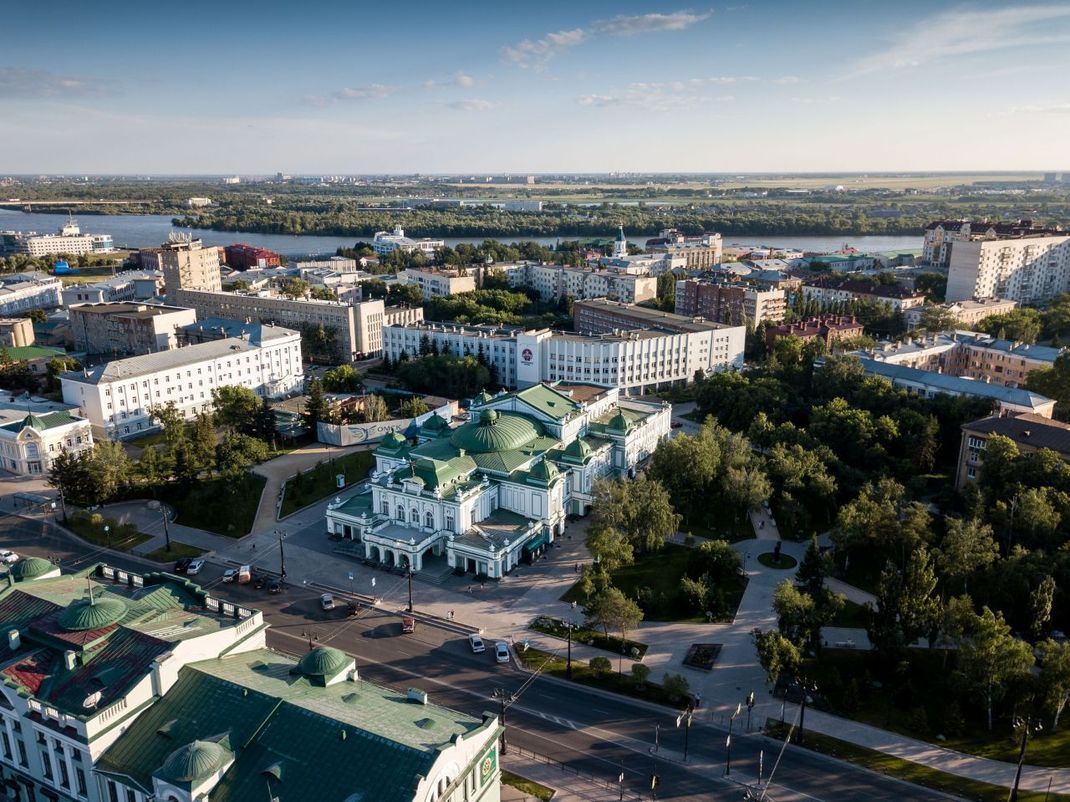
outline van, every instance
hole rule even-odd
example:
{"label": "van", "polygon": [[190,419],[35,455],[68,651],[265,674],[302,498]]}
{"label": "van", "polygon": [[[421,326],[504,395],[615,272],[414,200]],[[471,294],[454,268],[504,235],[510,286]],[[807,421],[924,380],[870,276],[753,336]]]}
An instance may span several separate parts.
{"label": "van", "polygon": [[410,616],[404,616],[402,622],[402,634],[410,634],[414,633],[416,624],[415,619]]}
{"label": "van", "polygon": [[252,578],[252,570],[250,565],[243,565],[239,567],[236,579],[237,584],[246,584],[250,582]]}

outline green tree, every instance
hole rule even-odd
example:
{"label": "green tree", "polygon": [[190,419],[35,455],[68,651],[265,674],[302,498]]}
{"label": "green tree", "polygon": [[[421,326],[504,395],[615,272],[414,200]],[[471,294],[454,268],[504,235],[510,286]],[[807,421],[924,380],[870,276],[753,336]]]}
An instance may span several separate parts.
{"label": "green tree", "polygon": [[815,535],[811,539],[810,543],[797,571],[797,580],[802,583],[804,590],[815,598],[819,597],[825,590],[824,584],[825,578],[828,574],[828,558],[821,552]]}
{"label": "green tree", "polygon": [[585,618],[588,626],[602,628],[607,638],[611,628],[620,631],[622,640],[626,640],[627,632],[633,629],[641,622],[643,615],[641,608],[618,588],[609,586],[602,592],[595,595],[584,610]]}
{"label": "green tree", "polygon": [[695,512],[706,507],[708,492],[721,471],[721,456],[719,444],[711,434],[710,428],[704,425],[696,435],[679,434],[658,444],[651,457],[648,473],[651,479],[661,482],[670,495],[675,508],[690,519]]}
{"label": "green tree", "polygon": [[49,485],[58,489],[67,503],[83,505],[88,504],[93,491],[93,479],[90,474],[89,455],[87,451],[77,453],[64,449],[52,461],[48,481]]}
{"label": "green tree", "polygon": [[345,364],[336,367],[326,372],[323,377],[322,384],[325,391],[335,393],[359,393],[363,387],[363,376],[349,364]]}
{"label": "green tree", "polygon": [[971,636],[964,641],[959,651],[959,667],[966,684],[979,695],[986,710],[987,729],[991,732],[993,725],[993,704],[1003,697],[1008,683],[1024,676],[1034,666],[1034,657],[1028,644],[1014,637],[1001,614],[995,613],[986,606],[976,619]]}
{"label": "green tree", "polygon": [[998,547],[994,539],[991,526],[977,519],[965,519],[947,518],[946,523],[946,533],[935,555],[937,566],[944,577],[951,581],[961,580],[963,584],[963,591],[966,592],[968,578],[991,565],[998,558]]}
{"label": "green tree", "polygon": [[203,412],[197,414],[193,420],[187,423],[187,435],[190,451],[190,455],[198,471],[211,471],[214,465],[216,442],[216,433],[212,415]]}
{"label": "green tree", "polygon": [[642,688],[648,683],[651,672],[650,667],[642,663],[635,662],[631,667],[631,672],[633,681],[637,687]]}
{"label": "green tree", "polygon": [[1035,343],[1040,334],[1042,327],[1041,315],[1037,310],[1028,308],[1018,308],[1006,313],[990,316],[980,321],[976,325],[977,330],[997,337],[1009,339],[1027,344]]}
{"label": "green tree", "polygon": [[773,608],[778,618],[778,626],[781,633],[799,647],[810,647],[818,641],[820,627],[818,605],[814,597],[802,592],[789,580],[783,580],[774,591]]}
{"label": "green tree", "polygon": [[314,434],[317,430],[316,423],[326,419],[328,410],[324,397],[322,383],[317,379],[312,379],[309,383],[303,418],[305,425]]}
{"label": "green tree", "polygon": [[234,385],[225,385],[212,390],[212,397],[215,419],[218,424],[226,428],[231,432],[250,433],[257,414],[262,402],[253,390],[247,387]]}
{"label": "green tree", "polygon": [[601,656],[597,656],[590,659],[588,664],[591,671],[598,677],[608,673],[612,670],[612,663],[607,657]]}
{"label": "green tree", "polygon": [[227,433],[216,448],[216,461],[218,472],[225,478],[232,481],[237,480],[244,476],[252,466],[265,460],[268,455],[268,449],[264,442],[256,438],[236,433]]}
{"label": "green tree", "polygon": [[249,433],[262,440],[266,443],[274,447],[277,437],[277,428],[275,415],[266,397],[260,399],[260,403],[256,411]]}
{"label": "green tree", "polygon": [[596,480],[593,486],[593,511],[591,521],[591,529],[614,529],[624,534],[638,553],[657,551],[669,536],[676,532],[679,524],[679,516],[674,512],[668,492],[658,481],[647,478],[644,473],[633,481],[613,481],[602,479]]}
{"label": "green tree", "polygon": [[151,406],[149,410],[150,419],[161,427],[165,442],[172,451],[186,436],[185,417],[174,401],[168,401],[167,404]]}
{"label": "green tree", "polygon": [[586,544],[590,553],[595,556],[602,571],[610,572],[619,567],[632,564],[634,560],[634,548],[627,535],[623,532],[611,527],[592,525],[588,530]]}
{"label": "green tree", "polygon": [[1045,699],[1053,714],[1052,730],[1057,731],[1061,714],[1070,700],[1070,643],[1061,643],[1048,639],[1038,644],[1040,664],[1040,684],[1044,691]]}
{"label": "green tree", "polygon": [[759,663],[766,674],[768,683],[775,688],[780,676],[795,677],[798,673],[801,661],[801,655],[799,649],[779,631],[773,630],[762,632],[756,630],[752,636],[756,647]]}
{"label": "green tree", "polygon": [[361,413],[362,421],[366,423],[372,423],[387,420],[390,415],[389,410],[381,395],[371,394],[364,397],[364,405]]}
{"label": "green tree", "polygon": [[302,279],[293,277],[285,277],[279,283],[279,290],[282,294],[294,299],[306,296],[310,289],[308,282]]}
{"label": "green tree", "polygon": [[404,400],[399,408],[399,415],[404,418],[416,418],[427,413],[431,410],[422,399],[416,396],[412,396]]}
{"label": "green tree", "polygon": [[666,674],[661,685],[671,701],[677,702],[687,696],[689,692],[689,683],[686,677],[679,674]]}
{"label": "green tree", "polygon": [[1045,575],[1036,588],[1031,591],[1029,599],[1030,615],[1030,632],[1035,640],[1042,638],[1047,632],[1052,613],[1056,584],[1054,578],[1050,575]]}
{"label": "green tree", "polygon": [[927,306],[920,316],[919,327],[931,332],[941,332],[955,329],[958,325],[958,317],[953,311],[941,306]]}
{"label": "green tree", "polygon": [[707,607],[706,602],[709,591],[709,586],[702,578],[694,579],[688,576],[683,576],[680,581],[680,591],[687,601],[689,607],[693,613],[702,615],[706,611]]}
{"label": "green tree", "polygon": [[131,474],[131,461],[125,449],[120,443],[101,439],[95,443],[91,452],[89,452],[88,471],[91,478],[89,503],[102,504],[114,497],[129,481]]}

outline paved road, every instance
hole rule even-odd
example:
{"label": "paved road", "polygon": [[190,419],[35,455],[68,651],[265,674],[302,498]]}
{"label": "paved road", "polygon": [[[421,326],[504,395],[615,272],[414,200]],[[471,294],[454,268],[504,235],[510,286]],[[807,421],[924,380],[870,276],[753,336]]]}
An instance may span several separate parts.
{"label": "paved road", "polygon": [[[269,646],[300,655],[313,643],[329,644],[356,656],[361,675],[370,681],[403,688],[413,685],[428,691],[434,702],[475,715],[499,709],[492,695],[497,686],[518,697],[507,712],[508,740],[512,744],[549,757],[587,775],[614,780],[624,764],[627,798],[649,799],[649,775],[655,768],[661,779],[658,800],[742,800],[741,782],[755,782],[760,752],[764,752],[765,776],[776,761],[779,743],[754,735],[733,738],[732,778],[724,778],[725,730],[702,723],[690,731],[688,764],[682,762],[684,734],[667,711],[543,677],[534,678],[514,666],[496,664],[490,651],[481,655],[472,654],[462,633],[422,624],[414,635],[402,636],[397,611],[366,608],[357,618],[346,618],[342,611],[324,612],[319,607],[317,590],[297,585],[274,597],[248,586],[222,585],[220,566],[208,565],[195,580],[219,595],[260,608],[270,623]],[[949,798],[790,746],[781,761],[768,797],[776,802],[828,800],[933,800]],[[22,554],[59,557],[65,570],[77,570],[102,559],[101,553],[42,522],[3,515],[0,519],[0,543]],[[134,557],[110,556],[107,563],[133,570],[145,570],[146,564]],[[660,726],[660,760],[651,754],[656,726]]]}

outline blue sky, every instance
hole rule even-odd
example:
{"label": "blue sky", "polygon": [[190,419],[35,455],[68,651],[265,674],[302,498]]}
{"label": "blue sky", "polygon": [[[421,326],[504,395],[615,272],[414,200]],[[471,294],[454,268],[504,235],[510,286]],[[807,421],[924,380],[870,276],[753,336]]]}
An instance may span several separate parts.
{"label": "blue sky", "polygon": [[180,4],[102,0],[96,3],[12,3],[5,11],[0,68],[0,172],[243,173],[471,172],[976,170],[1070,168],[1070,3],[829,1],[730,0],[726,5],[650,2],[365,2],[194,0]]}

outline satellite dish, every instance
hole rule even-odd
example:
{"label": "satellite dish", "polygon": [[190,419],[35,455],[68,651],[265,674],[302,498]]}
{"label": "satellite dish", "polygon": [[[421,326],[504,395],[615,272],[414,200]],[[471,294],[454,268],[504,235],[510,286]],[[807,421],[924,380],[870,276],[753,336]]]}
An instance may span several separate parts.
{"label": "satellite dish", "polygon": [[97,691],[87,696],[83,703],[83,708],[88,709],[95,709],[101,700],[102,695],[102,691]]}

